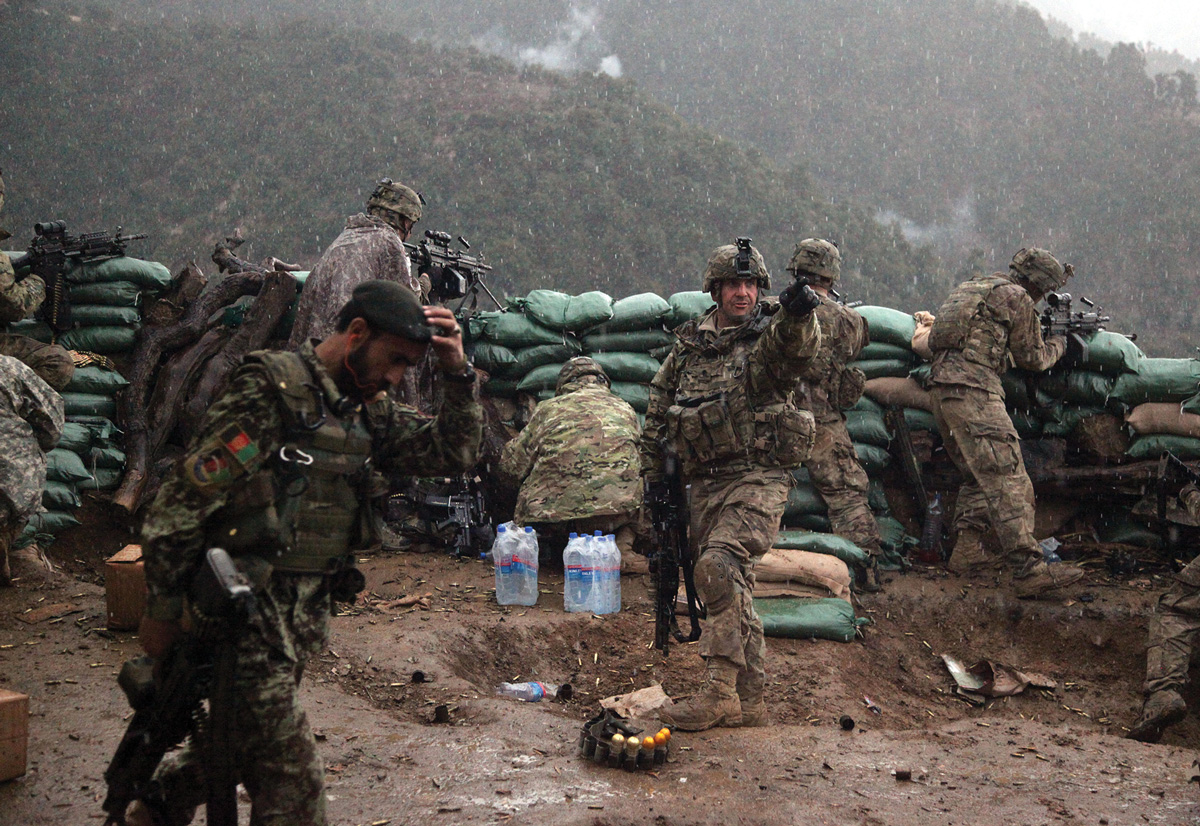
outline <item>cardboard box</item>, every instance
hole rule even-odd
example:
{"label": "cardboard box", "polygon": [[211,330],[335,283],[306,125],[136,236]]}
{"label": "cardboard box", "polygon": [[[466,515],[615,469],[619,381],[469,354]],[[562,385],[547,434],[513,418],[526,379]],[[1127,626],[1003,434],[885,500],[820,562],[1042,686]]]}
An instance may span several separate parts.
{"label": "cardboard box", "polygon": [[137,630],[146,604],[146,587],[141,545],[130,544],[126,546],[107,560],[105,575],[107,615],[107,627],[112,630]]}
{"label": "cardboard box", "polygon": [[29,696],[0,689],[0,783],[25,774],[27,761],[29,706]]}

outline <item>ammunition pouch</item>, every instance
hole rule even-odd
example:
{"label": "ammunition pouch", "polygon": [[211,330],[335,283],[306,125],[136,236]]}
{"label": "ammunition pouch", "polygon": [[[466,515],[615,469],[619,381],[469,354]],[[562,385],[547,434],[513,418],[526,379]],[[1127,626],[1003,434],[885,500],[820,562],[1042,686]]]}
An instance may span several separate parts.
{"label": "ammunition pouch", "polygon": [[733,413],[724,393],[714,397],[709,397],[671,406],[665,414],[668,434],[679,448],[688,463],[707,464],[746,454],[747,446],[736,428]]}
{"label": "ammunition pouch", "polygon": [[790,404],[778,404],[752,414],[755,436],[754,447],[755,453],[767,465],[773,467],[791,467],[798,466],[809,457],[815,438],[815,424],[812,414],[798,409]]}

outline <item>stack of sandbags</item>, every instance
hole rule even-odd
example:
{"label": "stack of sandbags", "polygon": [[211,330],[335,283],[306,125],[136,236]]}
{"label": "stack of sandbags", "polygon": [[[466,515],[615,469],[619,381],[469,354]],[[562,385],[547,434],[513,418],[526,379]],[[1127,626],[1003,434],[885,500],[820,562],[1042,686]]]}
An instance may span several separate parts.
{"label": "stack of sandbags", "polygon": [[[281,317],[277,325],[271,332],[270,339],[284,341],[290,338],[296,317],[297,308],[301,293],[309,275],[309,271],[297,271],[289,273],[295,278],[297,284],[297,290],[295,298]],[[231,327],[238,327],[243,323],[246,311],[253,305],[256,295],[244,296],[220,311],[221,323]],[[210,289],[220,282],[221,278],[212,278],[205,289]]]}
{"label": "stack of sandbags", "polygon": [[1200,414],[1200,360],[1145,358],[1138,374],[1118,380],[1112,395],[1131,407],[1126,421],[1133,435],[1127,452],[1132,459],[1156,459],[1165,451],[1170,451],[1182,459],[1200,459]]}
{"label": "stack of sandbags", "polygon": [[877,306],[859,306],[854,309],[868,322],[870,342],[861,352],[854,366],[862,370],[868,380],[884,377],[904,378],[921,362],[921,358],[913,351],[912,342],[918,324],[912,315],[895,309]]}

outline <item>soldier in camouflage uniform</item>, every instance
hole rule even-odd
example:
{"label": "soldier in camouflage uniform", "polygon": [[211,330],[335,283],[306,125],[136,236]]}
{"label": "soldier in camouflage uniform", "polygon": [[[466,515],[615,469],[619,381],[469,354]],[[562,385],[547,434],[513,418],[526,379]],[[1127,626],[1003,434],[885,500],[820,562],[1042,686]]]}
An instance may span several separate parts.
{"label": "soldier in camouflage uniform", "polygon": [[[322,339],[333,332],[338,311],[350,298],[356,286],[368,280],[392,281],[404,285],[420,297],[423,304],[428,300],[429,285],[413,275],[404,244],[416,223],[422,216],[424,200],[421,195],[408,187],[385,178],[379,182],[367,202],[366,212],[348,216],[344,230],[326,250],[307,278],[297,304],[295,323],[289,341],[289,348],[296,349],[311,338]],[[427,410],[433,399],[420,393],[418,370],[408,371],[402,386],[395,388],[398,400]]]}
{"label": "soldier in camouflage uniform", "polygon": [[525,429],[503,449],[500,470],[522,481],[513,520],[521,525],[534,525],[549,547],[564,545],[569,532],[614,534],[623,555],[631,553],[643,493],[637,444],[640,432],[636,413],[629,404],[611,392],[609,379],[603,369],[591,358],[577,357],[562,365],[554,398],[540,402]]}
{"label": "soldier in camouflage uniform", "polygon": [[752,604],[755,564],[770,549],[776,537],[791,482],[791,471],[807,458],[813,442],[813,416],[795,405],[795,388],[820,350],[821,332],[815,311],[820,299],[808,286],[796,281],[782,293],[778,302],[761,300],[760,292],[770,288],[770,277],[759,251],[730,245],[717,248],[708,261],[703,286],[718,304],[709,314],[678,327],[676,343],[654,379],[640,449],[648,485],[661,473],[664,448],[673,447],[680,457],[685,484],[690,483],[690,540],[696,561],[694,570],[697,593],[708,609],[699,644],[707,668],[703,689],[687,702],[670,704],[661,714],[663,720],[684,730],[703,730],[715,726],[762,725],[766,719],[763,627]]}
{"label": "soldier in camouflage uniform", "polygon": [[1017,251],[1007,272],[978,276],[956,287],[938,313],[928,339],[934,355],[931,372],[933,412],[946,448],[964,480],[955,507],[956,541],[950,562],[962,570],[983,558],[982,541],[990,526],[1004,554],[1022,565],[1015,575],[1017,597],[1034,597],[1079,580],[1083,570],[1063,563],[1047,565],[1034,534],[1034,492],[1023,462],[1018,436],[1005,407],[1001,376],[1011,365],[1031,371],[1044,371],[1060,360],[1067,348],[1066,338],[1058,336],[1043,340],[1035,304],[1047,293],[1061,288],[1073,272],[1044,250],[1034,248]]}
{"label": "soldier in camouflage uniform", "polygon": [[[1194,641],[1200,626],[1200,556],[1197,556],[1179,572],[1173,585],[1160,598],[1149,625],[1146,678],[1144,689],[1145,700],[1141,717],[1128,734],[1128,738],[1150,743],[1158,742],[1166,727],[1184,719],[1188,707],[1180,693],[1187,683]],[[1200,521],[1200,490],[1192,483],[1180,491],[1179,498],[1193,519]]]}
{"label": "soldier in camouflage uniform", "polygon": [[861,370],[850,365],[869,342],[868,323],[857,312],[834,298],[830,292],[840,275],[841,256],[838,247],[829,241],[809,238],[798,243],[788,267],[793,276],[805,279],[822,300],[816,311],[822,333],[821,349],[804,375],[797,403],[813,413],[816,429],[814,446],[803,466],[808,469],[811,481],[826,503],[832,532],[848,539],[870,554],[870,565],[856,569],[857,584],[863,590],[875,592],[880,590],[877,559],[881,551],[881,540],[877,524],[868,503],[869,479],[858,458],[846,426],[845,410],[857,403],[865,385],[865,377]]}
{"label": "soldier in camouflage uniform", "polygon": [[0,585],[10,585],[12,581],[9,556],[12,544],[22,531],[27,520],[41,509],[41,502],[46,480],[46,453],[58,443],[64,423],[64,408],[62,399],[24,363],[10,356],[0,355]]}
{"label": "soldier in camouflage uniform", "polygon": [[[165,482],[145,517],[143,536],[149,602],[139,635],[149,655],[160,658],[180,631],[190,581],[207,547],[226,547],[256,588],[257,611],[238,639],[234,686],[236,727],[240,738],[234,762],[253,803],[251,822],[263,826],[319,826],[326,822],[322,763],[296,691],[305,665],[327,645],[332,597],[350,601],[363,583],[354,565],[354,550],[372,543],[372,465],[386,471],[456,474],[473,467],[481,439],[483,418],[474,391],[475,379],[463,353],[460,329],[449,309],[420,306],[415,292],[393,282],[372,281],[359,285],[338,316],[336,331],[319,344],[304,343],[298,352],[262,351],[250,354],[211,409],[189,452]],[[161,806],[139,801],[130,823],[186,824],[205,797],[201,751],[190,746],[157,773],[166,801]],[[444,376],[444,402],[436,418],[390,400],[384,391],[424,357],[432,348]]]}
{"label": "soldier in camouflage uniform", "polygon": [[[66,387],[74,373],[74,365],[69,352],[60,346],[41,342],[25,336],[0,334],[0,354],[17,358],[33,369],[35,373],[54,389],[60,391]],[[45,298],[45,284],[39,276],[30,274],[18,282],[10,259],[5,253],[0,252],[0,324],[16,322],[33,316]],[[4,182],[0,174],[0,212],[4,204]],[[0,227],[0,242],[12,236],[9,232]]]}

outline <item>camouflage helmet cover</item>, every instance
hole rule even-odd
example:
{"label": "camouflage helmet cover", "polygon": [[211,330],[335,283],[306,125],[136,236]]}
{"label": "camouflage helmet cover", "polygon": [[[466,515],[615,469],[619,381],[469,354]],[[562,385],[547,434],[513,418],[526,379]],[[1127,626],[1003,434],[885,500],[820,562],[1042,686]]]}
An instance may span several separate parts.
{"label": "camouflage helmet cover", "polygon": [[1019,277],[1027,281],[1044,294],[1061,289],[1066,283],[1070,274],[1056,258],[1046,250],[1038,248],[1022,248],[1013,257],[1010,267]]}
{"label": "camouflage helmet cover", "polygon": [[738,246],[730,244],[721,246],[715,249],[709,258],[704,272],[702,290],[711,293],[721,281],[744,278],[754,278],[759,288],[765,290],[770,289],[770,276],[762,256],[756,248],[750,246],[750,276],[738,275],[737,268]]}
{"label": "camouflage helmet cover", "polygon": [[555,390],[556,394],[561,393],[564,386],[571,382],[587,376],[597,376],[605,386],[611,387],[611,382],[605,371],[594,359],[584,356],[579,356],[571,359],[563,364],[558,377]]}
{"label": "camouflage helmet cover", "polygon": [[418,192],[402,184],[396,183],[388,178],[383,178],[379,182],[367,202],[367,209],[376,208],[392,212],[405,217],[415,223],[422,217],[422,206],[425,200]]}
{"label": "camouflage helmet cover", "polygon": [[807,238],[797,244],[787,268],[790,273],[805,273],[817,276],[832,284],[836,282],[840,276],[841,254],[837,244],[823,239]]}

